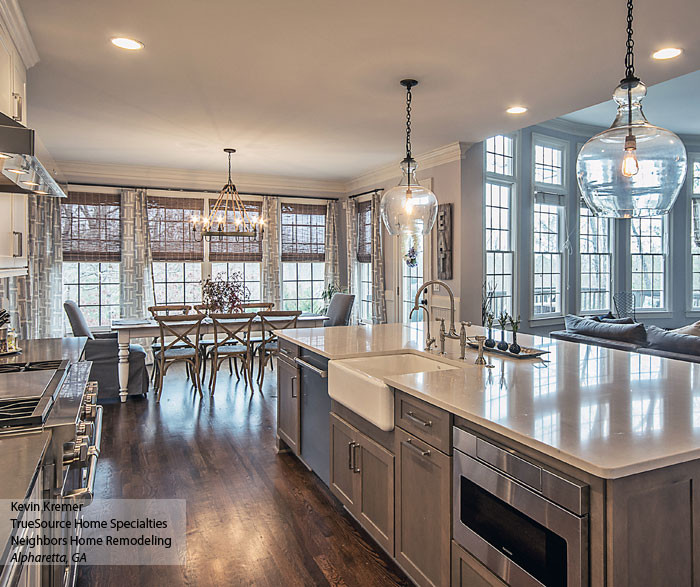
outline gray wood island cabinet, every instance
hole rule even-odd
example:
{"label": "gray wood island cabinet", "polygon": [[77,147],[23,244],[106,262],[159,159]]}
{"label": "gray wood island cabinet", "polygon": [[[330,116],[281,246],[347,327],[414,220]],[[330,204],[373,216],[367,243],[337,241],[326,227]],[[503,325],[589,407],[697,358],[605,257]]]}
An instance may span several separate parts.
{"label": "gray wood island cabinet", "polygon": [[[292,330],[281,332],[277,444],[292,451],[326,483],[347,510],[418,586],[500,587],[504,585],[675,586],[700,587],[700,366],[603,348],[590,353],[590,347],[523,335],[521,344],[550,349],[550,362],[535,366],[532,362],[492,358],[493,370],[474,365],[474,353],[461,362],[453,345],[439,360],[460,368],[384,377],[383,381],[394,393],[394,427],[387,432],[328,396],[328,380],[323,376],[329,360],[405,352],[437,358],[422,351],[423,331],[396,324],[358,327]],[[468,541],[459,524],[468,526]],[[482,331],[471,326],[469,336]]]}

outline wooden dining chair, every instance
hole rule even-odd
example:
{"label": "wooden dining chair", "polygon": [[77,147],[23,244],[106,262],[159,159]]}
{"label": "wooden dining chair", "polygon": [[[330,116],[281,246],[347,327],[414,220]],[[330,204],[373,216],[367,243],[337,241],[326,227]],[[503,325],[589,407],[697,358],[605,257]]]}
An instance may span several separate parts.
{"label": "wooden dining chair", "polygon": [[154,354],[159,370],[156,388],[157,392],[156,399],[159,403],[162,392],[164,376],[171,365],[177,362],[184,362],[191,377],[196,390],[202,395],[200,375],[200,362],[201,358],[199,347],[201,332],[201,326],[204,314],[195,313],[168,316],[156,314],[155,319],[159,326],[160,350]]}
{"label": "wooden dining chair", "polygon": [[[163,304],[159,305],[154,305],[147,308],[153,319],[156,319],[156,316],[161,315],[166,316],[188,314],[192,308],[190,305],[178,304]],[[160,351],[161,347],[158,337],[154,337],[151,343],[151,351],[154,357]],[[155,384],[158,377],[158,371],[159,367],[158,362],[154,360],[154,365],[151,374],[151,381]],[[182,344],[178,344],[177,347],[182,347]]]}
{"label": "wooden dining chair", "polygon": [[259,355],[259,370],[257,378],[259,388],[262,389],[265,368],[268,363],[272,366],[271,358],[278,353],[278,338],[273,331],[291,328],[296,328],[298,318],[302,312],[300,311],[283,311],[264,311],[257,313],[261,323],[260,327],[261,337],[256,350]]}
{"label": "wooden dining chair", "polygon": [[241,304],[242,311],[271,311],[274,306],[274,302],[248,302]]}
{"label": "wooden dining chair", "polygon": [[210,313],[209,317],[213,323],[214,340],[208,354],[212,361],[209,383],[210,393],[214,394],[218,370],[223,362],[233,360],[237,379],[240,380],[238,365],[238,359],[242,362],[241,371],[243,372],[246,389],[249,383],[252,390],[252,366],[253,358],[250,337],[251,325],[257,313]]}

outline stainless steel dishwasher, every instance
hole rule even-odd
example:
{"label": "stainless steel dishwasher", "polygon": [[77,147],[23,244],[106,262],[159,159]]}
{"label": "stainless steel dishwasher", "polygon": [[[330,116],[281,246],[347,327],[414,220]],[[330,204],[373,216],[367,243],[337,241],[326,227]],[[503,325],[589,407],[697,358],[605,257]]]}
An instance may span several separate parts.
{"label": "stainless steel dishwasher", "polygon": [[588,512],[589,486],[531,462],[512,451],[460,428],[453,427],[453,534],[455,541],[495,574],[511,586],[581,587],[588,584]]}

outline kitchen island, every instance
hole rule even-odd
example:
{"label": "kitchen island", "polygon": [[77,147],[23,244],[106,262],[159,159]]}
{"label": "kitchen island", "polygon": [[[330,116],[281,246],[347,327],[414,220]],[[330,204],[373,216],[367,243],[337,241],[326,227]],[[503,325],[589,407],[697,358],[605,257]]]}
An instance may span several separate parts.
{"label": "kitchen island", "polygon": [[[700,546],[696,543],[700,524],[700,365],[520,334],[519,344],[548,350],[545,361],[490,356],[491,368],[475,365],[476,351],[467,348],[465,361],[459,361],[459,343],[448,339],[445,356],[423,352],[423,328],[394,324],[388,325],[288,330],[281,332],[281,353],[293,358],[303,353],[318,366],[333,360],[413,353],[457,368],[385,376],[384,381],[394,392],[394,430],[382,430],[336,401],[330,402],[330,487],[350,512],[418,584],[469,584],[476,575],[486,584],[550,584],[546,568],[536,582],[507,556],[475,540],[477,553],[454,540],[464,534],[457,501],[461,490],[456,467],[463,451],[505,473],[505,480],[519,479],[517,467],[537,474],[522,484],[547,497],[549,479],[560,481],[578,497],[563,508],[575,514],[581,527],[576,558],[567,550],[567,584],[614,585],[700,585]],[[296,363],[298,371],[280,369],[280,446],[284,448],[295,424],[299,430],[292,448],[303,460],[304,414],[292,397],[312,393],[295,379],[305,368]],[[480,327],[468,327],[468,337],[484,333]]]}

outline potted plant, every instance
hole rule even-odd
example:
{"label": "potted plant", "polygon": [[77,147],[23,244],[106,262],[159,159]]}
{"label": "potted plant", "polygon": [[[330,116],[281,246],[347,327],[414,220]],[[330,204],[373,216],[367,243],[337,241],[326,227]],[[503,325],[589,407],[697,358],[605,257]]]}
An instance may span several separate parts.
{"label": "potted plant", "polygon": [[246,302],[249,297],[250,293],[244,283],[241,273],[234,273],[229,280],[219,279],[208,279],[203,282],[202,287],[202,296],[203,304],[206,305],[209,312],[218,313],[236,313],[242,311],[242,304]]}
{"label": "potted plant", "polygon": [[509,314],[502,310],[498,318],[498,321],[501,328],[501,339],[497,346],[498,349],[502,351],[508,351],[509,345],[505,340],[505,332],[506,326],[509,320]]}
{"label": "potted plant", "polygon": [[517,341],[517,334],[521,321],[519,314],[517,320],[513,316],[509,316],[510,323],[513,334],[513,338],[512,342],[509,347],[509,351],[514,354],[518,354],[521,352],[521,348]]}
{"label": "potted plant", "polygon": [[492,330],[493,324],[495,317],[493,312],[490,311],[486,313],[486,321],[485,321],[488,332],[487,338],[484,343],[486,347],[490,348],[494,348],[496,344],[495,340],[493,338],[492,334]]}

